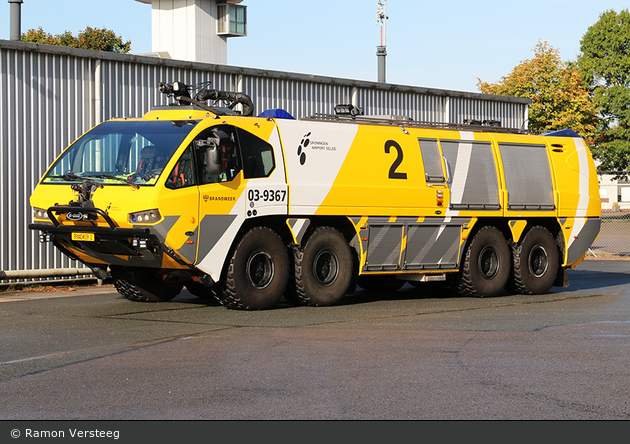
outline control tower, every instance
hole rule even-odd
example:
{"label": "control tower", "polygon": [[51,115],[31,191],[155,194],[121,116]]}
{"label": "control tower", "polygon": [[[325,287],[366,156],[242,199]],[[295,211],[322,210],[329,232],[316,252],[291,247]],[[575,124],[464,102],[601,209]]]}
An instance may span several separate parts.
{"label": "control tower", "polygon": [[217,64],[227,64],[227,37],[247,36],[247,25],[246,6],[239,4],[244,0],[135,0],[151,5],[152,41],[152,55],[167,58],[197,62]]}

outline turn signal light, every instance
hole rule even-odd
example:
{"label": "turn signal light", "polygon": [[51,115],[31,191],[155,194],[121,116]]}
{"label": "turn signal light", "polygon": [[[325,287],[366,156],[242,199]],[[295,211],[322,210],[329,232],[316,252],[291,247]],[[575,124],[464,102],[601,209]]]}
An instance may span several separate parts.
{"label": "turn signal light", "polygon": [[443,197],[443,191],[441,190],[437,190],[436,193],[436,200],[437,206],[443,206],[444,202]]}

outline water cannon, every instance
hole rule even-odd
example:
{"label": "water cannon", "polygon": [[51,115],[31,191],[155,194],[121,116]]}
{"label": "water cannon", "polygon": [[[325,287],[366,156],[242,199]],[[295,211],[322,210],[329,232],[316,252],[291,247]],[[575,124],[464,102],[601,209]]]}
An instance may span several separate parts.
{"label": "water cannon", "polygon": [[174,82],[171,84],[161,82],[157,85],[160,92],[168,96],[172,96],[182,104],[183,104],[182,98],[191,98],[189,91],[190,87],[182,82]]}

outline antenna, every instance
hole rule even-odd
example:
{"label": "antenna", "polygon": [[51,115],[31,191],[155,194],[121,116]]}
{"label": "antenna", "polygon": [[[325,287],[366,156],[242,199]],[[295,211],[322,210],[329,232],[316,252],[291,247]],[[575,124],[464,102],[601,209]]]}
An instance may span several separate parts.
{"label": "antenna", "polygon": [[380,25],[380,46],[377,46],[378,76],[378,82],[383,83],[387,82],[386,81],[386,22],[389,17],[387,15],[387,0],[378,0],[377,5],[377,13],[375,16],[377,19],[376,25]]}

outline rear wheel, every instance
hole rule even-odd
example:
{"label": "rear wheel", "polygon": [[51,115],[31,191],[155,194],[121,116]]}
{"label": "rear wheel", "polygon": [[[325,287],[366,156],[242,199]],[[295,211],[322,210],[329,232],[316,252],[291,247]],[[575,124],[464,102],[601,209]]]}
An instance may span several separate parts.
{"label": "rear wheel", "polygon": [[463,296],[490,297],[499,295],[507,284],[511,268],[511,255],[507,242],[500,230],[492,226],[485,226],[476,234],[468,246],[463,264],[457,273],[448,273],[447,279],[451,287],[459,294]]}
{"label": "rear wheel", "polygon": [[508,285],[511,290],[523,294],[540,294],[545,293],[553,286],[559,267],[559,252],[552,234],[545,228],[541,226],[535,226],[527,232],[521,241],[513,250],[513,272]]}
{"label": "rear wheel", "polygon": [[179,294],[182,288],[182,284],[170,283],[164,281],[156,269],[132,267],[110,266],[111,274],[115,288],[121,295],[130,300],[140,302],[164,302],[172,299]]}
{"label": "rear wheel", "polygon": [[305,305],[318,306],[328,306],[338,304],[346,294],[352,281],[353,265],[352,254],[349,246],[342,234],[336,229],[328,227],[320,227],[310,237],[303,249],[298,248],[294,249],[294,299]]}
{"label": "rear wheel", "polygon": [[289,275],[289,260],[287,250],[280,236],[274,231],[265,227],[256,227],[245,234],[239,243],[231,259],[223,288],[215,295],[220,303],[228,308],[250,310],[258,310],[271,308],[281,299],[286,289]]}

